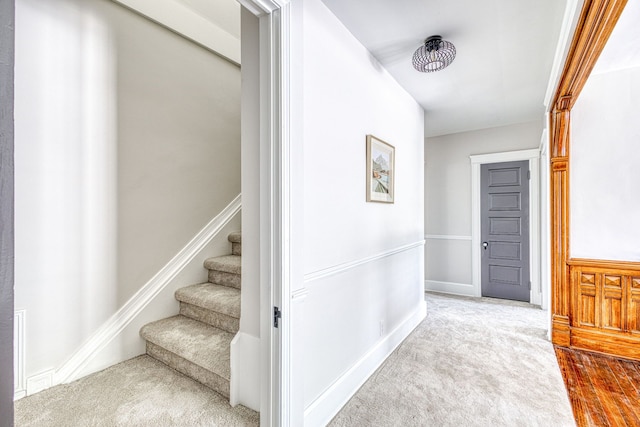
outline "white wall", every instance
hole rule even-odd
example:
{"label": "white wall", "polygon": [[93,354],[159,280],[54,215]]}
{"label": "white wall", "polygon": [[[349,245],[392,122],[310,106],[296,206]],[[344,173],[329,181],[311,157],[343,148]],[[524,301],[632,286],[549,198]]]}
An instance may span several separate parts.
{"label": "white wall", "polygon": [[242,31],[242,43],[241,56],[243,65],[242,72],[242,102],[241,121],[242,137],[241,146],[242,180],[242,276],[240,329],[231,345],[231,396],[230,401],[232,405],[240,404],[255,410],[260,410],[260,292],[261,288],[260,275],[260,117],[260,46],[258,18],[243,6],[241,13]]}
{"label": "white wall", "polygon": [[640,217],[640,176],[637,171],[640,160],[640,150],[638,144],[640,140],[640,67],[590,76],[572,111],[571,123],[570,204],[570,256],[576,258],[640,261],[640,227],[638,221]]}
{"label": "white wall", "polygon": [[543,122],[534,121],[526,123],[428,138],[425,139],[425,229],[427,242],[425,253],[425,289],[461,294],[472,295],[472,263],[471,240],[472,217],[471,212],[471,163],[468,156],[538,148],[543,127]]}
{"label": "white wall", "polygon": [[[302,115],[294,121],[302,126],[302,140],[294,139],[294,156],[302,154],[303,163],[294,165],[293,178],[297,188],[304,188],[303,206],[296,197],[293,212],[303,212],[303,250],[298,247],[291,262],[304,265],[304,283],[292,283],[296,295],[306,295],[300,309],[293,309],[294,347],[293,363],[302,371],[306,425],[321,425],[327,422],[385,357],[415,326],[424,315],[423,278],[423,110],[380,65],[319,0],[304,0],[302,34],[293,34],[303,48],[293,52],[304,56],[295,58],[302,74],[303,102]],[[396,147],[395,204],[366,203],[366,134],[373,134]]]}
{"label": "white wall", "polygon": [[16,46],[16,309],[26,309],[26,376],[60,366],[88,337],[127,301],[199,231],[240,193],[239,147],[240,68],[189,41],[112,2],[92,0],[17,1]]}

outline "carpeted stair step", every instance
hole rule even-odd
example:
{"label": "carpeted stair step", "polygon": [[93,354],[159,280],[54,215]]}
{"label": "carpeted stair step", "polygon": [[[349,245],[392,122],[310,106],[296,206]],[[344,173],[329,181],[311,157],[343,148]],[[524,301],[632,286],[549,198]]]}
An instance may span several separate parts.
{"label": "carpeted stair step", "polygon": [[226,286],[234,287],[239,289],[241,285],[241,256],[235,255],[225,255],[227,256],[214,257],[206,259],[203,266],[209,270],[208,277],[209,282]]}
{"label": "carpeted stair step", "polygon": [[228,235],[228,239],[232,244],[232,254],[235,255],[241,255],[241,232],[233,232]]}
{"label": "carpeted stair step", "polygon": [[180,302],[180,314],[184,316],[188,317],[235,334],[239,330],[240,307],[240,290],[235,288],[209,283],[202,283],[178,289],[175,294],[176,299]]}
{"label": "carpeted stair step", "polygon": [[230,364],[230,343],[233,338],[233,334],[184,316],[179,315],[147,324],[141,329],[140,334],[147,342],[147,354],[166,364],[176,370],[207,386],[228,398],[229,394]]}

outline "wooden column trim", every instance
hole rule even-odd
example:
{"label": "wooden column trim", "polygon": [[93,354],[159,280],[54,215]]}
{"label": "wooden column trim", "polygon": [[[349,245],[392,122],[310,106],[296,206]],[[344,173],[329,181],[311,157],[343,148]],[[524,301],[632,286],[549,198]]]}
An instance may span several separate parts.
{"label": "wooden column trim", "polygon": [[571,111],[628,0],[585,0],[554,99],[550,113],[550,149],[551,239],[551,276],[552,343],[570,347],[571,339],[572,296],[570,287],[569,248],[569,209],[570,191],[569,178],[570,156],[570,121]]}
{"label": "wooden column trim", "polygon": [[587,80],[614,27],[628,0],[585,0],[564,67],[554,99],[553,110],[571,110]]}

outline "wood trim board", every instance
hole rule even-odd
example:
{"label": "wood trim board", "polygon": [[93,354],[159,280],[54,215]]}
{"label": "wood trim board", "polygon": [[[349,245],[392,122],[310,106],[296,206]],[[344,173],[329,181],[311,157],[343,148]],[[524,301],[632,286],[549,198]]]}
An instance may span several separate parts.
{"label": "wood trim board", "polygon": [[585,0],[552,104],[550,114],[550,169],[551,227],[551,281],[552,343],[566,347],[575,346],[598,347],[603,352],[630,357],[640,357],[629,352],[623,344],[615,346],[610,338],[612,331],[583,331],[584,328],[575,326],[575,315],[578,310],[575,289],[572,293],[572,268],[581,265],[587,268],[600,267],[615,274],[620,262],[593,260],[570,260],[569,243],[570,232],[569,221],[569,208],[570,186],[569,178],[570,156],[570,127],[571,111],[596,62],[615,26],[628,0]]}

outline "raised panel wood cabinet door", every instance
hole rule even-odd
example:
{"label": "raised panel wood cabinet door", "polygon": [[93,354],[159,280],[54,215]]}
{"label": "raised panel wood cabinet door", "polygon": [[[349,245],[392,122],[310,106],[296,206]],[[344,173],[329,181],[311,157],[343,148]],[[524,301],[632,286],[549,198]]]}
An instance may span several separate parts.
{"label": "raised panel wood cabinet door", "polygon": [[632,334],[636,334],[640,337],[640,277],[636,276],[636,277],[631,276],[630,281],[630,289],[629,308],[628,319],[629,325],[629,329]]}
{"label": "raised panel wood cabinet door", "polygon": [[586,327],[595,328],[599,322],[596,318],[599,312],[596,308],[600,302],[597,296],[598,294],[596,281],[598,276],[594,272],[583,272],[580,268],[574,270],[575,277],[574,282],[577,294],[577,311],[575,309],[574,322],[573,326]]}
{"label": "raised panel wood cabinet door", "polygon": [[481,287],[483,296],[523,301],[530,301],[529,246],[529,200],[528,161],[485,164],[481,166],[481,232],[482,242]]}

